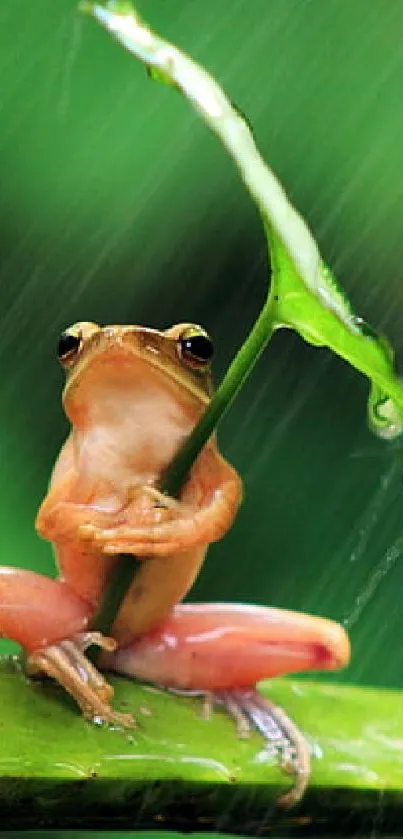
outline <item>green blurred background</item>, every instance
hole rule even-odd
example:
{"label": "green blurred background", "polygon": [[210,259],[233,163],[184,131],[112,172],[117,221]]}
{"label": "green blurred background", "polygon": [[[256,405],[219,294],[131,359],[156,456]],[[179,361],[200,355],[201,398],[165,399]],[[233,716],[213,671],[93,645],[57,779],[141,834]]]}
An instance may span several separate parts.
{"label": "green blurred background", "polygon": [[[263,300],[267,276],[265,244],[256,212],[220,145],[177,93],[148,80],[143,69],[90,20],[79,17],[74,0],[2,0],[0,13],[1,185],[0,199],[1,349],[0,435],[1,459],[0,555],[3,562],[54,573],[51,548],[36,537],[32,522],[67,427],[60,405],[62,378],[54,351],[63,327],[78,319],[166,326],[183,318],[203,323],[215,338],[217,378],[245,336]],[[354,653],[351,667],[336,678],[367,684],[403,687],[403,535],[403,462],[399,446],[377,441],[366,429],[367,382],[326,351],[309,348],[290,332],[277,335],[223,424],[220,436],[222,449],[244,477],[247,497],[232,533],[212,549],[191,598],[248,601],[310,611],[343,621],[350,628]],[[207,66],[251,120],[260,148],[311,225],[323,252],[360,314],[388,334],[401,358],[403,350],[402,218],[403,214],[402,1],[369,3],[365,0],[192,0],[142,0],[138,7],[149,22]]]}
{"label": "green blurred background", "polygon": [[[53,573],[51,549],[34,535],[33,519],[67,426],[60,407],[61,376],[55,357],[58,334],[76,319],[136,323],[164,327],[183,318],[203,322],[215,338],[217,378],[248,331],[263,299],[267,274],[264,240],[256,212],[219,144],[175,91],[150,83],[142,69],[89,20],[78,17],[74,0],[2,0],[0,12],[0,203],[1,347],[0,435],[1,467],[0,550],[1,561]],[[252,121],[260,148],[311,225],[324,254],[362,316],[387,333],[403,357],[402,217],[403,213],[403,56],[401,45],[403,6],[401,0],[237,0],[141,0],[140,9],[150,22],[207,66]],[[275,338],[222,427],[221,446],[245,478],[246,500],[233,531],[211,553],[191,597],[274,604],[330,616],[346,623],[351,632],[354,653],[351,667],[337,678],[364,684],[403,686],[402,456],[398,447],[376,441],[365,428],[366,381],[325,351],[312,349],[288,332]]]}

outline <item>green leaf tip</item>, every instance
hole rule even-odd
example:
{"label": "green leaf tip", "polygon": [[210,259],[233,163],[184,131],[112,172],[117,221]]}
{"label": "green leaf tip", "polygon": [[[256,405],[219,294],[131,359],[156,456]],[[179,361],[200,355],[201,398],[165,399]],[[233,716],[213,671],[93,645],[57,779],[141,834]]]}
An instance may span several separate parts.
{"label": "green leaf tip", "polygon": [[383,391],[375,384],[371,385],[370,395],[368,401],[368,423],[371,430],[378,436],[386,440],[393,440],[401,436],[403,432],[403,418],[392,399],[385,395]]}

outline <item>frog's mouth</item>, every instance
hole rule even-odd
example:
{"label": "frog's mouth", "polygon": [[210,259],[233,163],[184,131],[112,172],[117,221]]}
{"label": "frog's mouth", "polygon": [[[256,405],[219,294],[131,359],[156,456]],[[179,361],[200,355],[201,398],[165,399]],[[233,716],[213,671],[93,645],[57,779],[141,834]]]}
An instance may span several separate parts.
{"label": "frog's mouth", "polygon": [[174,345],[162,348],[158,343],[159,334],[151,330],[144,330],[124,336],[119,340],[108,341],[104,331],[101,341],[88,347],[69,374],[63,396],[63,402],[66,413],[72,422],[76,423],[88,416],[102,412],[104,419],[117,413],[129,412],[141,405],[151,420],[156,415],[167,414],[172,421],[181,419],[191,427],[195,423],[209,402],[209,382],[195,371],[183,370],[179,362]]}

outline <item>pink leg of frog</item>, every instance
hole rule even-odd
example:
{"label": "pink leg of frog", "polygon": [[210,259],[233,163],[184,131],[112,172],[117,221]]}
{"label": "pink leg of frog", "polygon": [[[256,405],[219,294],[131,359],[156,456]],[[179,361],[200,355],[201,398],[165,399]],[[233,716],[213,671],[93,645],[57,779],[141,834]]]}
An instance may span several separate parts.
{"label": "pink leg of frog", "polygon": [[236,722],[240,736],[245,736],[253,726],[263,735],[269,748],[279,754],[281,766],[294,777],[294,786],[277,802],[283,806],[293,806],[302,797],[310,776],[310,754],[308,745],[296,726],[283,710],[259,694],[254,686],[261,680],[288,673],[301,671],[338,669],[348,663],[350,652],[349,641],[343,628],[332,621],[280,609],[230,604],[178,605],[159,628],[142,636],[139,640],[110,654],[103,654],[103,665],[112,669],[181,692],[204,693],[210,703],[224,706]]}
{"label": "pink leg of frog", "polygon": [[85,656],[85,651],[92,643],[110,651],[115,648],[116,642],[111,638],[104,637],[101,633],[88,631],[88,627],[93,611],[89,603],[80,597],[63,581],[51,579],[24,569],[0,567],[0,635],[15,641],[22,646],[27,655],[27,670],[30,675],[44,673],[56,679],[76,700],[85,716],[91,719],[97,716],[104,721],[133,726],[135,721],[132,715],[119,713],[111,707],[110,702],[114,692],[112,687]]}

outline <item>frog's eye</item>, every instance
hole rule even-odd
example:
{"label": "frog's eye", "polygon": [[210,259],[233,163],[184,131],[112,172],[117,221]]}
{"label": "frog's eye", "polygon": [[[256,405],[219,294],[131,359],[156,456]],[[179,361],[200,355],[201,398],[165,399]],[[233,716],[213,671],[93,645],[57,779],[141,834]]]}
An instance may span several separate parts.
{"label": "frog's eye", "polygon": [[188,327],[182,334],[178,343],[180,357],[190,365],[196,369],[202,369],[208,366],[213,355],[214,349],[212,341],[208,334],[199,327]]}
{"label": "frog's eye", "polygon": [[65,367],[73,361],[80,349],[82,341],[82,336],[77,331],[67,330],[61,334],[58,345],[57,354],[59,360]]}

